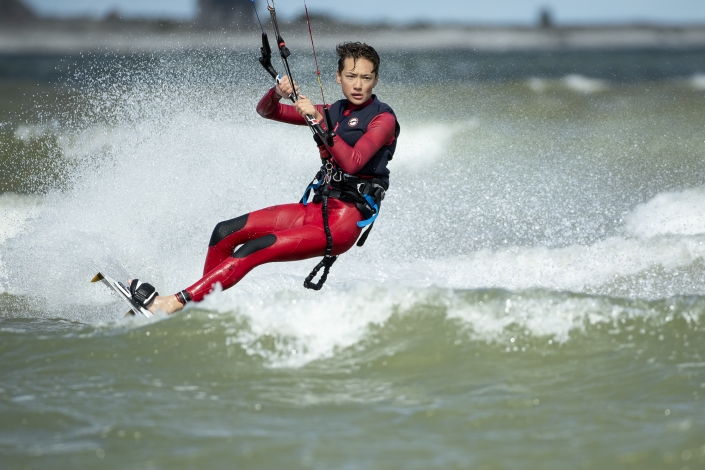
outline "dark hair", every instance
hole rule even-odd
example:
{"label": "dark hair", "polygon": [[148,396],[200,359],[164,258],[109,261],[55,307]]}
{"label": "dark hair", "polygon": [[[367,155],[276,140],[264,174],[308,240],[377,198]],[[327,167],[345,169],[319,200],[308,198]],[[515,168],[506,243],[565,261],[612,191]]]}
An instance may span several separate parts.
{"label": "dark hair", "polygon": [[361,42],[345,42],[336,46],[336,52],[339,58],[338,61],[338,72],[342,73],[344,69],[345,58],[352,58],[355,65],[359,58],[364,58],[370,61],[373,65],[373,73],[378,76],[380,61],[380,57],[373,47]]}

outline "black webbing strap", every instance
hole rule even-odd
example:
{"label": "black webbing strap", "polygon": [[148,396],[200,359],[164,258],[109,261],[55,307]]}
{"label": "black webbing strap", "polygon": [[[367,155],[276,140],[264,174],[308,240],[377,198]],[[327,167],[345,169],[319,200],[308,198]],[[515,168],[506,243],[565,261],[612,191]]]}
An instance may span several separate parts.
{"label": "black webbing strap", "polygon": [[[337,260],[337,256],[332,256],[333,241],[328,222],[328,213],[327,209],[328,203],[328,195],[330,191],[329,186],[326,186],[322,191],[322,213],[324,230],[326,237],[326,249],[324,257],[314,268],[304,282],[304,287],[313,290],[320,290],[327,279],[328,274],[333,263]],[[313,278],[317,275],[321,268],[324,268],[323,274],[317,283],[312,283]]]}
{"label": "black webbing strap", "polygon": [[[357,208],[363,215],[374,209],[370,208],[370,204],[360,192],[359,188],[361,183],[365,185],[370,184],[364,192],[374,198],[376,205],[380,205],[388,185],[385,181],[374,179],[370,181],[364,181],[359,178],[341,174],[341,179],[337,180],[331,176],[333,167],[324,166],[314,179],[321,182],[317,184],[311,183],[305,192],[301,202],[305,202],[311,188],[317,195],[314,200],[320,195],[322,215],[327,244],[324,257],[314,268],[304,282],[304,287],[315,290],[320,290],[327,279],[331,267],[338,257],[332,255],[333,241],[328,222],[328,201],[329,197],[337,198],[343,201],[354,202]],[[358,247],[363,246],[375,222],[372,222],[356,243]],[[311,282],[322,268],[324,269],[320,279],[317,283]]]}
{"label": "black webbing strap", "polygon": [[373,227],[374,223],[373,221],[368,227],[367,229],[362,235],[359,239],[356,244],[356,246],[361,247],[363,246],[367,238]]}

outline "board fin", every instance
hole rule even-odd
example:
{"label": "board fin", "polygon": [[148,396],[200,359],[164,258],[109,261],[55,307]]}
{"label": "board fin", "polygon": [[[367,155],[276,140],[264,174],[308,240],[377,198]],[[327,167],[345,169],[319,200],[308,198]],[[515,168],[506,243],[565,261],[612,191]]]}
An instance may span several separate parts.
{"label": "board fin", "polygon": [[105,279],[102,273],[100,272],[98,272],[91,280],[92,283],[99,282]]}

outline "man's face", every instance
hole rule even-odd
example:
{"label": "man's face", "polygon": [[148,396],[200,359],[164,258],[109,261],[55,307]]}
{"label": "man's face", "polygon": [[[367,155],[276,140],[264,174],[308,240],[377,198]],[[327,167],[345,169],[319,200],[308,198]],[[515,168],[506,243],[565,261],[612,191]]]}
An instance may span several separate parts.
{"label": "man's face", "polygon": [[350,103],[357,105],[363,104],[370,99],[372,92],[378,81],[378,75],[372,71],[374,67],[371,61],[365,58],[360,58],[355,62],[353,58],[345,58],[343,72],[337,72],[336,77],[338,83],[341,84],[343,93]]}

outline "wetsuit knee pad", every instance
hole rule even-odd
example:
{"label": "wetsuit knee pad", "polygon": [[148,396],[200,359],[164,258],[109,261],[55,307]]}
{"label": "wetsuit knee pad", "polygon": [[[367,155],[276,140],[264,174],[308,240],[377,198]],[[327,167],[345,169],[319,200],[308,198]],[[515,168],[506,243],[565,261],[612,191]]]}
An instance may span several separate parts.
{"label": "wetsuit knee pad", "polygon": [[244,258],[256,252],[273,245],[277,239],[276,235],[272,234],[268,234],[259,238],[246,242],[231,255],[232,258]]}
{"label": "wetsuit knee pad", "polygon": [[249,215],[249,213],[239,217],[218,223],[215,227],[212,234],[209,244],[211,247],[216,245],[225,238],[230,235],[244,228],[247,222]]}

